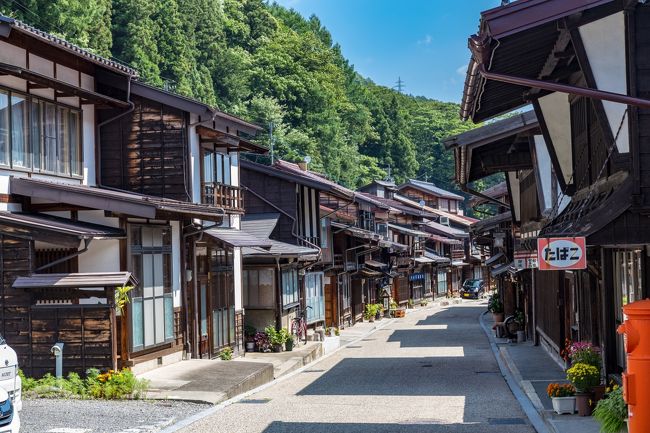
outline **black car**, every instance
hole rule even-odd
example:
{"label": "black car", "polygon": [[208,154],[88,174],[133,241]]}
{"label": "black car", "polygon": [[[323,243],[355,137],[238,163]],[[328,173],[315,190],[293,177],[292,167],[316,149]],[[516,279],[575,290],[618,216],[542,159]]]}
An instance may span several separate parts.
{"label": "black car", "polygon": [[474,298],[478,299],[483,295],[485,288],[485,284],[483,280],[479,279],[469,279],[465,280],[460,290],[460,294],[461,298]]}

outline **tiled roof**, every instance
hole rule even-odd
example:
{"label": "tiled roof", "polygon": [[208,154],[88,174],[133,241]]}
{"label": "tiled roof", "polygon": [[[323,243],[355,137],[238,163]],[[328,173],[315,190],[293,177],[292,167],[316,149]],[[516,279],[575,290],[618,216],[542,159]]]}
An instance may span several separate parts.
{"label": "tiled roof", "polygon": [[134,76],[138,75],[136,70],[128,66],[117,61],[105,58],[94,53],[87,49],[82,48],[59,37],[43,31],[21,21],[0,14],[0,23],[5,23],[9,25],[13,28],[21,32],[26,33],[51,45],[53,45],[79,56],[83,57],[92,62],[123,74]]}
{"label": "tiled roof", "polygon": [[313,181],[318,182],[346,196],[350,197],[354,196],[354,191],[344,187],[333,181],[332,181],[322,174],[307,170],[302,170],[299,165],[288,161],[278,160],[273,167],[286,172],[289,172],[295,175],[305,177]]}
{"label": "tiled roof", "polygon": [[450,192],[436,186],[432,183],[418,180],[414,179],[409,179],[407,182],[399,186],[398,189],[400,191],[406,187],[410,186],[425,192],[439,197],[453,199],[463,201],[464,197],[460,195]]}
{"label": "tiled roof", "polygon": [[269,244],[271,248],[264,248],[248,247],[242,248],[242,253],[244,257],[302,257],[309,256],[309,258],[315,257],[318,253],[317,249],[286,243],[269,238],[277,224],[280,214],[276,213],[261,213],[259,214],[246,214],[241,221],[241,228],[250,234],[264,240],[265,244]]}

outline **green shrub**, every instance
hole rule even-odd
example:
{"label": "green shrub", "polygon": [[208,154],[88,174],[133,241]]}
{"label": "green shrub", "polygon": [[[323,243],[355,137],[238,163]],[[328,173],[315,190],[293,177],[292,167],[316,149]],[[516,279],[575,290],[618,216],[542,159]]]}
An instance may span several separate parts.
{"label": "green shrub", "polygon": [[599,401],[593,413],[593,417],[602,425],[600,431],[603,433],[619,433],[625,431],[625,419],[627,418],[628,414],[627,406],[623,398],[621,388],[618,388],[607,394],[606,398]]}
{"label": "green shrub", "polygon": [[37,398],[83,398],[114,399],[143,398],[146,394],[149,384],[147,380],[139,379],[128,369],[117,371],[109,370],[105,373],[101,373],[98,369],[89,369],[84,380],[76,373],[69,373],[67,377],[58,379],[48,373],[40,379],[28,378],[21,372],[19,372],[23,381],[23,392],[25,396]]}
{"label": "green shrub", "polygon": [[233,355],[233,351],[231,347],[224,347],[219,353],[219,358],[222,360],[227,361],[231,360]]}

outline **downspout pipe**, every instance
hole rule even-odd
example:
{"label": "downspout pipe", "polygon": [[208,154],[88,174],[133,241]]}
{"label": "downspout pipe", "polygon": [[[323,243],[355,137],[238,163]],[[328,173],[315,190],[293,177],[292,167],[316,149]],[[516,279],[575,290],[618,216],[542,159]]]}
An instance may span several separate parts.
{"label": "downspout pipe", "polygon": [[88,250],[90,245],[92,241],[92,238],[84,238],[84,247],[80,250],[76,251],[76,252],[64,257],[58,259],[50,263],[44,265],[36,269],[35,268],[35,272],[39,272],[45,269],[51,268],[56,265],[67,261],[71,259],[79,256]]}

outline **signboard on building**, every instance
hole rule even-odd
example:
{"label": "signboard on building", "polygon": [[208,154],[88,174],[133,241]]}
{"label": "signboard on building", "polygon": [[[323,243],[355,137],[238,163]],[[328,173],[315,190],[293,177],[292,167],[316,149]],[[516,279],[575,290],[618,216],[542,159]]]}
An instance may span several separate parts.
{"label": "signboard on building", "polygon": [[515,250],[514,255],[514,265],[517,270],[532,269],[538,269],[538,255],[537,251],[520,250]]}
{"label": "signboard on building", "polygon": [[409,276],[409,280],[412,281],[424,281],[425,279],[425,274],[423,273],[414,273]]}
{"label": "signboard on building", "polygon": [[586,268],[586,244],[585,237],[563,237],[559,238],[538,238],[538,261],[540,270],[577,270]]}

